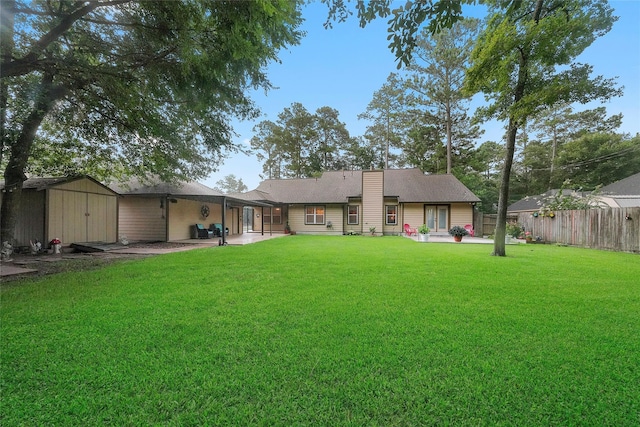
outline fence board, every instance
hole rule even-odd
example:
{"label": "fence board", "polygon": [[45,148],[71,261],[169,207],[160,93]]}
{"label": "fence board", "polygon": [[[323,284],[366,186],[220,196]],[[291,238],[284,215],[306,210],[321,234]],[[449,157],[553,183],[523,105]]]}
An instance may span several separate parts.
{"label": "fence board", "polygon": [[538,237],[546,242],[561,243],[576,246],[617,251],[632,252],[640,253],[640,207],[632,208],[617,208],[556,211],[554,219],[547,216],[534,217],[531,213],[520,213],[517,220],[526,230],[531,232],[534,237]]}

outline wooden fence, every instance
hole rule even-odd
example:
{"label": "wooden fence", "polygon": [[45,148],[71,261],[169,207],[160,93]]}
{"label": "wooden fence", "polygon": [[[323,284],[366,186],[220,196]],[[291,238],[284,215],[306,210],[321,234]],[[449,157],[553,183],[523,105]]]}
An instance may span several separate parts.
{"label": "wooden fence", "polygon": [[[484,214],[480,212],[476,212],[474,220],[474,228],[478,230],[475,235],[482,236],[494,235],[497,221],[497,214]],[[513,221],[517,221],[518,219],[517,215],[509,214],[507,216],[507,222]]]}
{"label": "wooden fence", "polygon": [[535,217],[530,213],[519,213],[517,220],[518,224],[524,226],[526,231],[530,231],[534,237],[539,237],[544,241],[598,249],[640,253],[640,208],[619,208],[555,211],[555,217],[541,216]]}

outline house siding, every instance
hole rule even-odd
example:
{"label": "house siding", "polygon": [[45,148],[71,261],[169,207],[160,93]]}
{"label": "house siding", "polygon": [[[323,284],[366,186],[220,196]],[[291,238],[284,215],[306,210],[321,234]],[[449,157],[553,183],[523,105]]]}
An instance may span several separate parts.
{"label": "house siding", "polygon": [[[290,206],[288,212],[288,218],[291,230],[299,234],[343,234],[342,224],[343,218],[343,204],[328,204],[318,203],[316,204],[303,204]],[[325,206],[325,223],[316,225],[305,224],[306,206],[313,206]],[[326,224],[330,221],[334,227],[328,228]]]}
{"label": "house siding", "polygon": [[160,197],[149,198],[133,197],[125,197],[120,200],[119,207],[119,232],[120,236],[124,236],[131,241],[167,241],[166,227],[167,225],[166,216],[167,202]]}
{"label": "house siding", "polygon": [[473,224],[473,206],[468,203],[454,203],[450,205],[450,227],[457,225],[462,226],[469,224]]}
{"label": "house siding", "polygon": [[[177,199],[177,203],[169,203],[168,206],[169,241],[191,239],[191,227],[197,223],[203,224],[206,228],[212,223],[222,223],[222,206],[216,203],[205,203],[197,201],[182,199]],[[208,205],[211,212],[207,218],[203,218],[201,214],[201,206]],[[230,210],[226,211],[226,226],[231,232],[230,221],[232,217]]]}
{"label": "house siding", "polygon": [[362,212],[363,229],[368,232],[370,227],[375,227],[378,234],[384,231],[384,199],[383,195],[384,187],[384,175],[383,171],[363,171],[362,174]]}
{"label": "house siding", "polygon": [[[403,203],[403,219],[402,226],[404,227],[404,224],[409,224],[411,228],[417,229],[420,225],[425,224],[424,203]],[[403,227],[402,231],[404,231]]]}

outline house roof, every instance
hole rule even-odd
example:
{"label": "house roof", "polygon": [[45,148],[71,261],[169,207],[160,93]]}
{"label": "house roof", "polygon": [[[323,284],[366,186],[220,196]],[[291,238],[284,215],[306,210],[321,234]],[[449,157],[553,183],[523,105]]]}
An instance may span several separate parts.
{"label": "house roof", "polygon": [[[507,211],[510,212],[519,212],[534,211],[538,210],[543,206],[545,201],[558,194],[561,190],[559,189],[552,189],[544,193],[533,196],[527,196],[520,200],[508,206]],[[569,196],[578,194],[575,190],[565,189],[561,191],[563,196]],[[584,193],[579,193],[580,197],[584,195]]]}
{"label": "house roof", "polygon": [[623,196],[640,196],[640,173],[638,173],[608,185],[601,188],[600,193],[604,195]]}
{"label": "house roof", "polygon": [[112,184],[111,188],[115,191],[123,195],[144,195],[153,196],[170,195],[178,197],[185,196],[223,196],[224,194],[216,190],[194,181],[174,183],[163,182],[156,179],[152,179],[146,182],[142,182],[138,179],[134,178],[125,183]]}
{"label": "house roof", "polygon": [[234,195],[227,195],[217,190],[211,188],[203,184],[193,181],[173,183],[162,182],[158,179],[152,179],[146,182],[142,182],[138,179],[132,178],[129,182],[118,184],[112,184],[111,188],[120,194],[126,196],[155,197],[170,197],[216,203],[223,203],[223,201],[235,206],[242,206],[247,202],[251,201],[251,204],[257,206],[271,206],[270,204],[259,201],[252,201],[249,199],[240,198]]}
{"label": "house roof", "polygon": [[542,206],[545,195],[537,195],[535,196],[527,196],[520,200],[508,206],[507,211],[510,212],[533,211],[538,210]]}
{"label": "house roof", "polygon": [[[261,197],[253,200],[268,200],[272,202],[287,203],[346,203],[349,198],[357,198],[362,197],[362,177],[363,171],[327,171],[317,178],[289,179],[272,179],[261,182],[256,190],[244,194],[248,197]],[[384,171],[384,197],[397,197],[400,202],[423,202],[440,203],[463,202],[477,202],[481,200],[452,175],[426,175],[418,169],[389,169]]]}

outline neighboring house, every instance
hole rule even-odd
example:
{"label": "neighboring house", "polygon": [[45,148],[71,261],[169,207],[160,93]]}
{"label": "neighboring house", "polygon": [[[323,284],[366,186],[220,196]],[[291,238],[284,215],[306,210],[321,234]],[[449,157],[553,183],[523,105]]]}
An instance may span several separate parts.
{"label": "neighboring house", "polygon": [[[118,200],[115,192],[89,176],[79,176],[77,177],[29,178],[23,183],[22,198],[16,225],[14,247],[28,246],[31,240],[40,240],[45,248],[52,239],[59,238],[64,246],[81,242],[99,242],[112,243],[117,240],[117,224]],[[5,190],[4,181],[0,181],[0,203]]]}
{"label": "neighboring house", "polygon": [[[580,197],[589,197],[591,204],[603,207],[621,208],[622,207],[640,207],[640,172],[631,176],[601,188],[598,192],[584,192],[567,189],[563,190],[563,197],[569,196]],[[560,190],[554,189],[539,195],[533,196],[528,196],[510,205],[506,211],[510,214],[525,213],[538,211],[546,204],[555,198]]]}
{"label": "neighboring house", "polygon": [[600,189],[598,198],[610,207],[620,207],[624,208],[629,207],[640,207],[640,173],[638,173],[608,185]]}
{"label": "neighboring house", "polygon": [[387,170],[341,171],[324,172],[319,178],[265,180],[254,190],[243,194],[242,198],[253,202],[272,203],[274,207],[264,207],[253,210],[250,227],[255,231],[283,231],[287,223],[295,233],[320,234],[369,233],[374,226],[376,234],[400,234],[403,230],[403,223],[415,228],[426,223],[434,233],[446,233],[451,226],[473,224],[474,205],[481,200],[452,175],[426,175],[418,169],[389,169]]}
{"label": "neighboring house", "polygon": [[[547,203],[556,197],[561,190],[557,189],[552,189],[544,193],[533,196],[527,196],[520,200],[508,206],[507,211],[508,214],[531,213],[538,211]],[[589,193],[585,192],[579,192],[569,189],[565,189],[561,191],[563,197],[572,196],[579,197],[583,197]]]}
{"label": "neighboring house", "polygon": [[[131,241],[173,241],[194,238],[194,224],[202,224],[207,229],[213,224],[222,224],[222,230],[227,229],[230,235],[243,233],[242,222],[242,211],[246,201],[227,196],[218,191],[196,182],[184,182],[173,184],[151,179],[148,183],[133,179],[123,184],[115,184],[110,187],[120,194],[119,209],[119,235]],[[226,241],[226,232],[221,238]]]}

